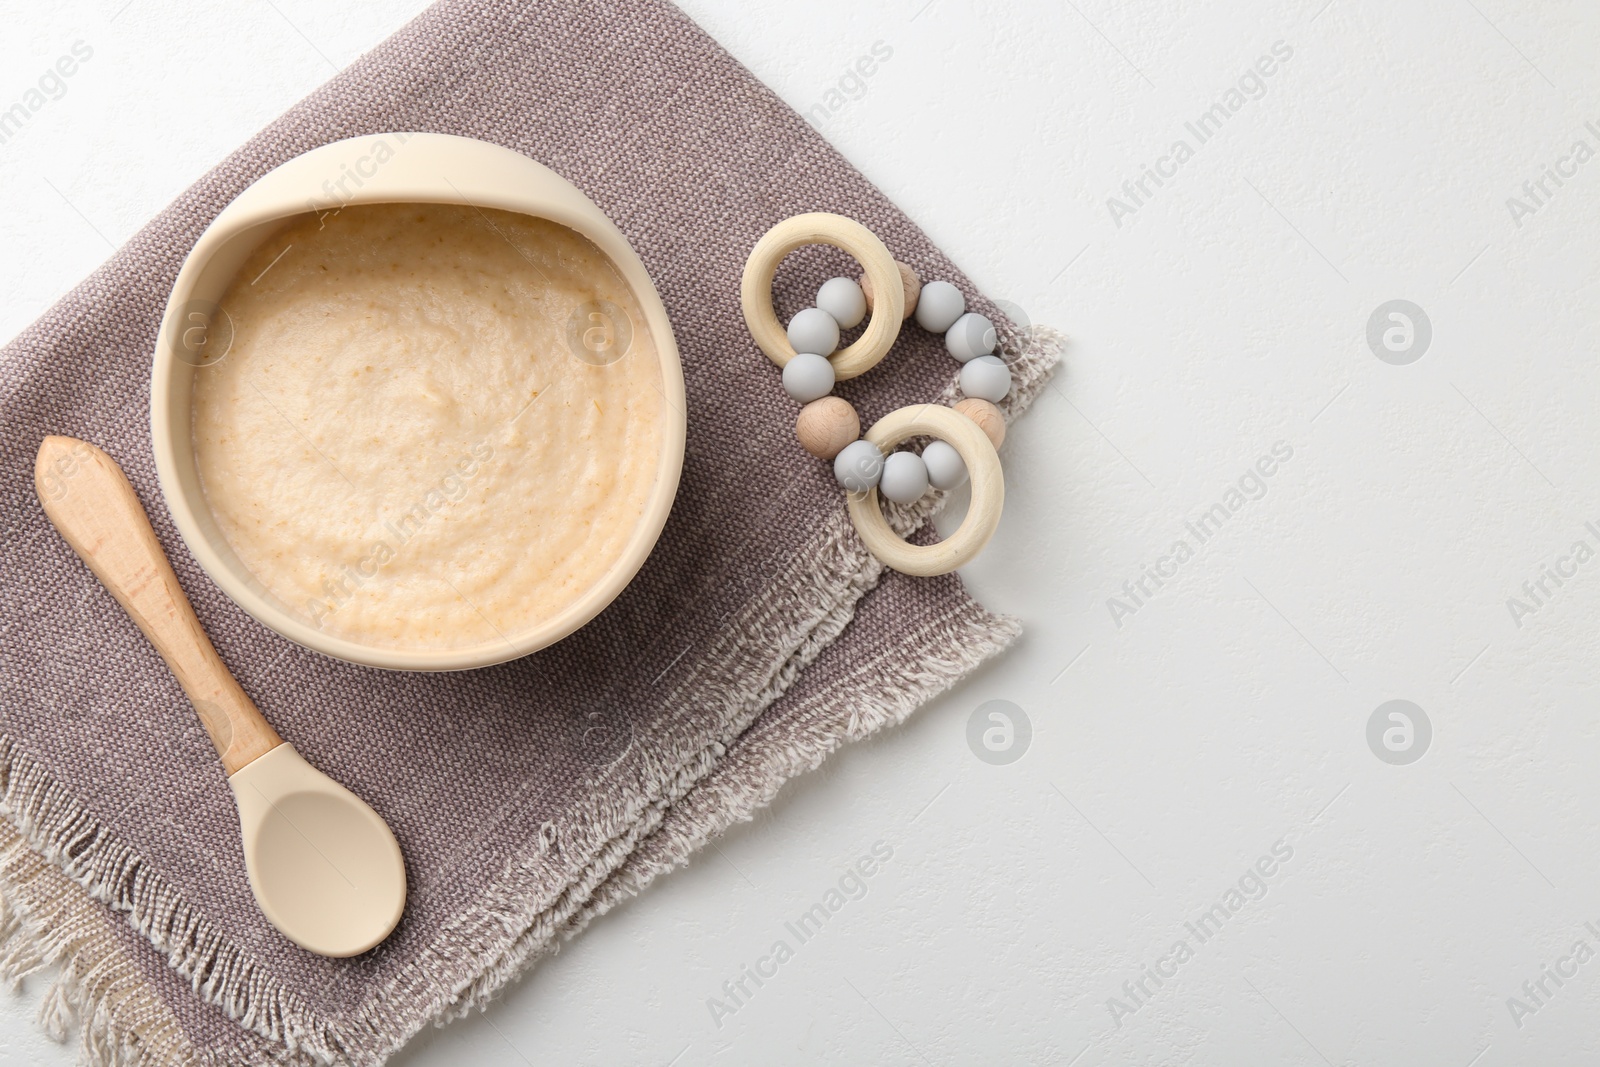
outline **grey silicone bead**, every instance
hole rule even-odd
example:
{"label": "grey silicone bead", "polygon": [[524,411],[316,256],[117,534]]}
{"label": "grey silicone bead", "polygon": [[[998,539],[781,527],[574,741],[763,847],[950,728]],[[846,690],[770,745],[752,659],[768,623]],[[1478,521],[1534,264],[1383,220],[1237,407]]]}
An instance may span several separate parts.
{"label": "grey silicone bead", "polygon": [[797,352],[806,352],[826,356],[830,355],[837,349],[839,341],[839,323],[827,312],[815,306],[798,312],[789,323],[787,330],[788,340]]}
{"label": "grey silicone bead", "polygon": [[850,329],[860,324],[867,311],[865,296],[860,286],[853,278],[835,277],[828,280],[819,288],[816,299],[816,306],[833,317],[841,328]]}
{"label": "grey silicone bead", "polygon": [[835,374],[832,364],[825,357],[803,351],[791,358],[782,371],[783,387],[791,397],[803,404],[811,402],[829,394],[835,383]]}
{"label": "grey silicone bead", "polygon": [[959,384],[962,391],[966,396],[998,403],[1008,395],[1012,381],[1009,369],[1002,359],[992,355],[982,355],[967,361],[960,371]]}
{"label": "grey silicone bead", "polygon": [[945,339],[948,352],[963,364],[977,357],[992,353],[997,343],[997,332],[989,319],[979,313],[965,313],[947,331]]}
{"label": "grey silicone bead", "polygon": [[928,471],[921,457],[914,453],[901,451],[892,453],[886,458],[878,488],[881,495],[895,503],[906,504],[914,502],[926,492],[929,484]]}
{"label": "grey silicone bead", "polygon": [[884,458],[880,450],[870,442],[862,439],[849,444],[839,452],[834,461],[834,473],[839,486],[849,492],[865,492],[877,486],[884,468]]}
{"label": "grey silicone bead", "polygon": [[965,309],[965,299],[960,290],[950,283],[943,281],[932,281],[923,285],[916,305],[915,318],[920,326],[938,334],[946,331],[961,317]]}
{"label": "grey silicone bead", "polygon": [[927,470],[928,480],[935,489],[946,490],[957,488],[967,480],[968,473],[960,454],[953,446],[942,440],[932,440],[923,450],[922,459]]}

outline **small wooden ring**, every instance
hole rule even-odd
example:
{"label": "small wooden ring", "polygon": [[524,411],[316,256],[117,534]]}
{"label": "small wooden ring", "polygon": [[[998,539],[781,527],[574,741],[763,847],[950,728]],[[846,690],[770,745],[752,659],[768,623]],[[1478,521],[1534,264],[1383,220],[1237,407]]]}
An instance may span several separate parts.
{"label": "small wooden ring", "polygon": [[855,342],[829,356],[837,381],[853,378],[872,368],[886,355],[899,334],[904,316],[904,294],[898,267],[884,243],[861,224],[841,215],[820,212],[797,215],[776,224],[757,242],[747,261],[741,283],[741,305],[747,326],[758,347],[781,369],[796,353],[774,311],[771,288],[780,262],[791,252],[806,245],[821,244],[837,247],[856,259],[882,299],[875,300],[867,327]]}
{"label": "small wooden ring", "polygon": [[904,407],[883,416],[864,437],[886,455],[907,438],[925,435],[944,440],[956,449],[965,463],[972,484],[968,513],[955,533],[934,545],[910,545],[895,533],[884,518],[876,491],[847,494],[847,510],[865,546],[888,567],[911,576],[930,576],[948,573],[969,562],[984,548],[998,526],[1004,499],[1003,471],[997,451],[986,434],[969,418],[942,404],[927,404]]}

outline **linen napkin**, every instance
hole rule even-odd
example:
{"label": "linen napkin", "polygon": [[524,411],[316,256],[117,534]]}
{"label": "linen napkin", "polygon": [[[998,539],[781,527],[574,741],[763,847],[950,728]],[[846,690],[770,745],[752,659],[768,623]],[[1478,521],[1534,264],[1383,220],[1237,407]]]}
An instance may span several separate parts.
{"label": "linen napkin", "polygon": [[[832,210],[862,221],[923,276],[974,289],[925,236],[797,115],[667,2],[443,0],[262,131],[194,185],[0,355],[0,663],[0,939],[0,970],[13,977],[50,962],[62,968],[42,1007],[47,1026],[79,1030],[92,1063],[380,1063],[424,1026],[475,1010],[562,940],[678,863],[840,745],[898,721],[1013,640],[1019,627],[968,599],[956,578],[916,579],[885,571],[859,544],[829,470],[793,440],[794,407],[739,314],[738,281],[748,250],[773,223],[801,211]],[[196,566],[171,525],[155,482],[148,427],[149,370],[159,316],[181,261],[211,218],[251,181],[286,159],[337,138],[421,130],[477,137],[528,154],[577,184],[622,228],[655,279],[677,333],[687,383],[688,445],[681,488],[660,543],[629,589],[590,625],[549,649],[497,668],[443,675],[391,673],[328,660],[268,632],[227,600]],[[41,437],[56,432],[102,445],[126,469],[219,652],[276,728],[311,762],[370,802],[392,827],[408,860],[410,896],[401,926],[376,950],[347,961],[317,957],[288,942],[262,918],[246,882],[233,799],[206,735],[155,652],[49,525],[33,493],[31,463]],[[953,397],[954,365],[936,337],[910,325],[880,368],[839,388],[868,424],[896,406]],[[1056,334],[1005,327],[1014,415],[1041,389],[1060,348]],[[781,315],[806,305],[823,277],[856,269],[832,250],[805,249],[786,260],[775,287]],[[925,539],[932,499],[896,517]]]}

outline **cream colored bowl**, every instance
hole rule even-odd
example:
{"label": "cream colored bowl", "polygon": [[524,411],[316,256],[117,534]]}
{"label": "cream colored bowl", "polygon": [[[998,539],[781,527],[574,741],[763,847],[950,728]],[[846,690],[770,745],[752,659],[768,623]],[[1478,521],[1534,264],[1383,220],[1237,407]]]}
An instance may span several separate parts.
{"label": "cream colored bowl", "polygon": [[[239,606],[272,630],[314,651],[356,663],[399,670],[453,670],[480,667],[518,657],[550,645],[588,622],[616,597],[638,571],[661,533],[677,489],[685,442],[684,383],[673,333],[661,300],[642,263],[617,227],[577,188],[546,167],[506,148],[470,139],[429,133],[366,135],[323,146],[279,166],[256,181],[223,210],[197,241],[177,277],[157,340],[152,381],[152,439],[160,486],[177,528],[200,565]],[[619,558],[589,590],[553,617],[527,620],[526,626],[483,645],[421,652],[373,645],[319,630],[272,596],[230,549],[205,499],[194,456],[191,407],[196,371],[207,360],[205,344],[226,326],[216,304],[247,258],[286,218],[374,203],[444,203],[499,209],[551,220],[586,236],[611,260],[638,300],[660,360],[663,423],[656,477],[632,538]]]}

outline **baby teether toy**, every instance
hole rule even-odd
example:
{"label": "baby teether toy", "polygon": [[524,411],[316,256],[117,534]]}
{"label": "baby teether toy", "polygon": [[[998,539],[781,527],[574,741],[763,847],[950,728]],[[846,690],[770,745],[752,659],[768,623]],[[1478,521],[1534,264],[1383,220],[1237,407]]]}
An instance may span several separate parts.
{"label": "baby teether toy", "polygon": [[[1004,418],[996,404],[1011,392],[1011,371],[996,351],[997,331],[986,316],[966,310],[965,296],[948,281],[921,282],[910,267],[894,260],[884,243],[856,221],[831,213],[808,213],[779,222],[758,241],[747,262],[740,289],[743,314],[756,345],[781,369],[784,389],[803,406],[795,423],[801,446],[818,458],[832,461],[836,480],[847,493],[847,510],[865,546],[888,567],[917,577],[947,573],[974,559],[995,532],[1003,506],[1004,482],[997,450],[1005,435]],[[898,337],[903,320],[914,316],[920,327],[944,334],[946,350],[962,364],[958,382],[965,397],[951,408],[935,403],[908,406],[885,415],[862,436],[858,416],[849,402],[830,394],[835,383],[864,373],[882,360]],[[771,288],[780,261],[806,244],[827,244],[847,252],[863,267],[863,279],[831,278],[820,287],[815,305],[796,314],[785,330],[775,316]],[[955,534],[933,545],[910,545],[900,538],[885,520],[878,497],[909,505],[931,489],[954,489],[970,477],[973,489],[968,513]],[[868,322],[857,339],[840,350],[840,330],[855,328],[865,316]],[[908,439],[933,437],[921,453],[894,450]]]}

